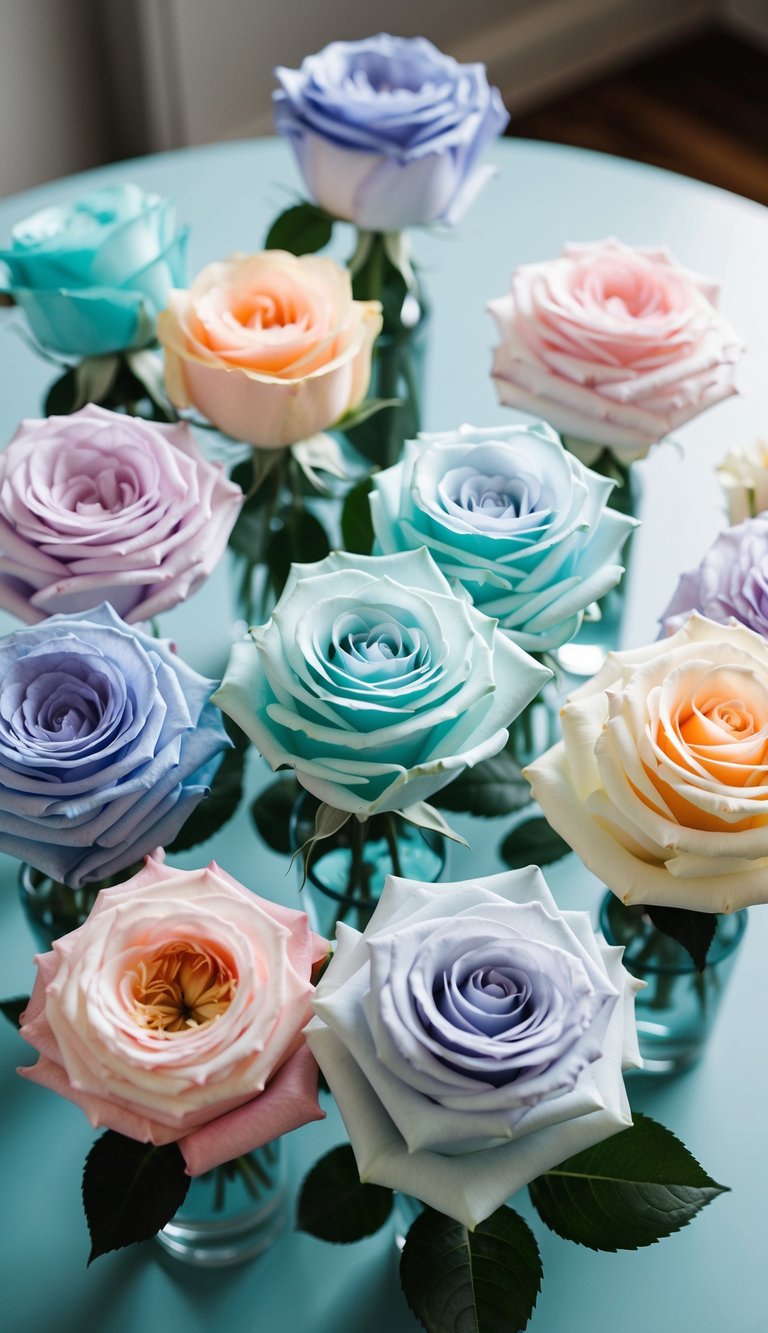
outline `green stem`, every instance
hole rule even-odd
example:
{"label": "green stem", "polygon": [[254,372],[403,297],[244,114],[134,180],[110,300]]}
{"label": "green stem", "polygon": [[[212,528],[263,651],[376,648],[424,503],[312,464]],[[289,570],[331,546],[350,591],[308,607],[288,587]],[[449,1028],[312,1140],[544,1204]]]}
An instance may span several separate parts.
{"label": "green stem", "polygon": [[389,813],[384,816],[384,829],[392,867],[392,873],[398,877],[402,877],[401,865],[397,838],[396,819],[394,813]]}

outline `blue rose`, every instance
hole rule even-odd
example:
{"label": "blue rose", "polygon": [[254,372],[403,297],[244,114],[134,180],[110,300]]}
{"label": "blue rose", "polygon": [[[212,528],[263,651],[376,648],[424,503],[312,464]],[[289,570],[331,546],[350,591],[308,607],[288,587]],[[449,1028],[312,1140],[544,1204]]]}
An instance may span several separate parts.
{"label": "blue rose", "polygon": [[421,436],[419,441],[406,443],[403,461],[374,476],[371,508],[377,548],[384,555],[425,545],[447,579],[459,581],[479,609],[493,617],[518,645],[530,653],[551,650],[569,641],[580,627],[586,607],[616,585],[622,572],[618,554],[636,521],[605,507],[613,483],[586,468],[562,446],[554,432],[542,423],[479,430],[465,425],[455,432]]}
{"label": "blue rose", "polygon": [[306,58],[298,71],[279,67],[275,72],[282,88],[273,94],[276,128],[290,139],[311,197],[331,214],[369,230],[390,231],[417,224],[458,222],[494,169],[479,166],[479,158],[489,140],[502,132],[509,118],[497,89],[489,87],[483,64],[461,65],[423,38],[400,38],[382,34],[362,41],[332,43],[317,54]]}
{"label": "blue rose", "polygon": [[136,862],[147,852],[172,840],[201,798],[205,796],[222,751],[229,745],[220,714],[210,700],[214,684],[185,665],[166,640],[157,640],[125,624],[107,603],[84,615],[59,615],[0,640],[0,850],[28,862],[44,873],[73,887],[108,876]]}
{"label": "blue rose", "polygon": [[0,284],[24,311],[35,337],[45,347],[64,356],[87,357],[140,348],[154,341],[156,316],[165,306],[170,289],[184,284],[184,259],[187,231],[176,232],[173,203],[129,183],[95,190],[67,204],[50,206],[16,225],[12,232],[10,249],[0,250],[0,261],[8,270],[8,279]]}
{"label": "blue rose", "polygon": [[292,767],[300,783],[324,803],[362,819],[382,811],[403,811],[424,802],[466,768],[504,748],[508,726],[548,679],[550,674],[497,631],[496,623],[474,609],[465,597],[456,595],[424,549],[385,558],[333,553],[316,564],[294,565],[269,623],[250,630],[250,640],[234,645],[223,683],[214,698],[250,737],[273,768]]}

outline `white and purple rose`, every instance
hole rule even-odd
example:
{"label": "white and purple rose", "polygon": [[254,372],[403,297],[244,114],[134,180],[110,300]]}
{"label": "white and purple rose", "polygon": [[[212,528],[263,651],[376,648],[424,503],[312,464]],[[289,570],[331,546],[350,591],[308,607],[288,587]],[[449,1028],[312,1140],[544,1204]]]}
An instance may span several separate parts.
{"label": "white and purple rose", "polygon": [[0,456],[0,605],[30,624],[55,613],[82,612],[105,600],[128,622],[147,620],[185,600],[202,584],[221,557],[243,501],[241,489],[228,480],[221,466],[206,462],[186,424],[162,425],[89,405],[70,416],[24,422]]}
{"label": "white and purple rose", "polygon": [[705,554],[697,568],[681,575],[675,592],[661,617],[663,634],[669,635],[681,628],[692,611],[697,611],[710,620],[724,624],[734,620],[768,639],[768,514],[762,514],[721,532]]}
{"label": "white and purple rose", "polygon": [[384,555],[425,545],[447,580],[460,582],[478,609],[499,620],[500,627],[524,650],[535,653],[560,647],[577,634],[586,607],[616,585],[621,575],[620,552],[635,521],[606,507],[613,483],[586,468],[564,448],[553,431],[541,422],[532,425],[485,429],[462,426],[458,431],[423,436],[406,443],[403,461],[375,475],[370,500],[376,547]]}
{"label": "white and purple rose", "polygon": [[519,1189],[553,1165],[632,1124],[621,1070],[639,1064],[633,1002],[639,984],[622,967],[622,950],[594,937],[586,912],[560,912],[538,868],[532,867],[483,879],[431,886],[391,877],[363,935],[340,923],[337,950],[317,990],[306,1038],[331,1087],[352,1143],[361,1179],[399,1189],[473,1228]]}
{"label": "white and purple rose", "polygon": [[196,805],[206,794],[223,751],[230,745],[219,712],[210,701],[215,684],[186,665],[167,640],[159,640],[126,625],[107,603],[83,615],[60,615],[0,639],[0,850],[75,888],[129,867],[151,850],[172,840]]}
{"label": "white and purple rose", "polygon": [[489,87],[483,64],[460,64],[423,38],[405,38],[382,34],[361,41],[335,42],[304,60],[298,71],[280,67],[275,72],[281,87],[273,94],[276,129],[289,139],[311,197],[330,214],[372,231],[396,231],[411,225],[458,222],[494,170],[478,162],[487,142],[502,132],[509,118],[497,89]]}

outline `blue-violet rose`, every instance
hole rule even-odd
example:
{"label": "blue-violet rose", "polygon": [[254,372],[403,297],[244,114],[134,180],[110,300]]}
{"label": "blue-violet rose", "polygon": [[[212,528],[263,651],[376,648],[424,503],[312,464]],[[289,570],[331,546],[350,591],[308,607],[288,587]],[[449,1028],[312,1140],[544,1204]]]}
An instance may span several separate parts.
{"label": "blue-violet rose", "polygon": [[672,598],[661,617],[663,634],[669,635],[681,628],[692,611],[697,611],[710,620],[724,624],[734,620],[768,639],[768,514],[762,514],[721,532],[705,554],[698,568],[682,574]]}
{"label": "blue-violet rose", "polygon": [[465,425],[455,432],[423,435],[407,444],[401,462],[374,476],[370,501],[377,551],[388,553],[425,545],[447,579],[459,581],[479,609],[494,617],[519,646],[530,652],[553,650],[570,640],[580,628],[586,607],[616,585],[623,571],[618,555],[636,521],[606,507],[613,482],[589,470],[564,448],[556,434],[543,423],[480,430]]}
{"label": "blue-violet rose", "polygon": [[551,675],[500,633],[495,623],[453,591],[425,549],[390,556],[368,557],[335,552],[316,564],[292,566],[286,586],[269,622],[250,631],[250,639],[234,645],[224,679],[214,698],[248,735],[273,768],[292,767],[300,783],[324,803],[362,819],[382,811],[403,811],[423,803],[466,768],[504,748],[508,726]]}
{"label": "blue-violet rose", "polygon": [[[142,348],[154,341],[156,316],[165,306],[170,289],[184,285],[186,230],[176,231],[174,206],[170,200],[141,190],[136,184],[125,183],[95,190],[66,203],[51,205],[14,226],[9,249],[0,250],[0,290],[7,290],[24,312],[34,335],[42,346],[58,354],[80,358]],[[3,281],[2,264],[9,272]]]}
{"label": "blue-violet rose", "polygon": [[84,615],[59,615],[0,640],[0,850],[28,862],[46,875],[75,887],[114,874],[174,838],[195,806],[206,794],[222,753],[230,745],[219,712],[209,700],[215,685],[185,664],[166,640],[155,639],[125,624],[107,602]]}
{"label": "blue-violet rose", "polygon": [[342,923],[337,928],[337,951],[318,987],[306,1038],[330,1085],[350,1137],[361,1179],[403,1191],[473,1228],[539,1174],[632,1123],[621,1070],[640,1064],[634,1020],[634,995],[639,985],[621,965],[623,950],[594,937],[586,912],[560,912],[539,869],[531,868],[437,887],[391,877],[363,935]]}
{"label": "blue-violet rose", "polygon": [[381,34],[361,41],[335,42],[304,60],[298,71],[281,67],[274,71],[282,88],[273,94],[276,128],[289,138],[311,197],[328,212],[368,230],[395,231],[411,225],[459,221],[494,169],[478,162],[487,142],[502,132],[509,118],[497,89],[489,87],[483,64],[459,64],[424,38],[404,38]]}

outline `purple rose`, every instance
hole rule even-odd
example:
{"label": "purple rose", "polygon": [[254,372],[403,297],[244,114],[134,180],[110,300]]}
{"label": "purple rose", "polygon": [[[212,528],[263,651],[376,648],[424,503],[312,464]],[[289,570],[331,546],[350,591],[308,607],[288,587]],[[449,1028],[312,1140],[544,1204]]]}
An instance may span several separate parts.
{"label": "purple rose", "polygon": [[182,662],[167,640],[158,640],[127,626],[107,603],[83,616],[62,615],[0,639],[0,850],[28,862],[43,873],[74,887],[111,875],[139,860],[147,852],[172,840],[200,799],[205,796],[222,751],[230,745],[218,710],[209,701],[215,685]]}
{"label": "purple rose", "polygon": [[509,118],[497,89],[489,87],[483,64],[460,65],[424,38],[403,38],[382,34],[357,42],[334,42],[305,60],[298,71],[280,67],[275,72],[282,88],[273,94],[276,128],[290,140],[311,196],[328,212],[372,231],[393,231],[410,225],[459,221],[494,169],[478,163],[487,142],[502,132]]}
{"label": "purple rose", "polygon": [[711,620],[725,625],[733,619],[768,639],[768,515],[762,514],[723,531],[706,552],[698,568],[683,574],[671,600],[661,617],[663,635],[669,635],[680,629],[692,611],[697,611]]}
{"label": "purple rose", "polygon": [[362,1179],[404,1191],[473,1228],[536,1175],[631,1123],[621,1068],[639,1063],[633,1013],[635,984],[621,964],[621,951],[595,939],[586,913],[559,911],[539,870],[534,867],[478,880],[432,886],[391,878],[363,936],[342,924],[337,929],[338,949],[317,990],[306,1038],[327,1078],[345,1123]]}
{"label": "purple rose", "polygon": [[242,491],[227,479],[221,467],[204,460],[187,425],[160,425],[88,405],[73,415],[25,422],[0,456],[0,605],[32,624],[53,613],[80,612],[106,599],[129,622],[145,621],[183,601],[201,585],[221,557],[243,501]]}

